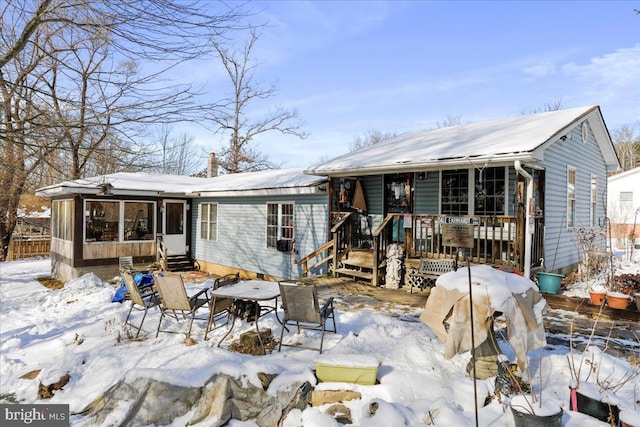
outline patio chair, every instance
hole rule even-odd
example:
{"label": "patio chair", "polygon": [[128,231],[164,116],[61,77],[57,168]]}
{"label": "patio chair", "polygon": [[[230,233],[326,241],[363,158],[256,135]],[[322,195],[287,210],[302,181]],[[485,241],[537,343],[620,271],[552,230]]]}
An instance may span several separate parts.
{"label": "patio chair", "polygon": [[175,333],[174,331],[161,329],[163,319],[167,316],[171,317],[179,321],[178,315],[181,314],[184,319],[189,319],[189,326],[187,332],[187,337],[189,339],[194,320],[208,320],[209,316],[203,318],[196,316],[196,311],[201,308],[209,306],[208,288],[203,289],[191,297],[188,296],[181,275],[168,275],[155,273],[153,276],[155,285],[158,291],[161,301],[160,307],[161,315],[156,334],[156,338],[160,332],[166,332]]}
{"label": "patio chair", "polygon": [[[151,286],[139,287],[136,283],[132,274],[128,271],[124,269],[121,269],[121,276],[125,284],[129,298],[131,302],[131,306],[124,323],[124,325],[128,325],[137,330],[135,337],[137,338],[142,329],[143,324],[149,309],[157,306],[161,303],[158,295]],[[134,308],[140,311],[145,311],[139,324],[139,325],[132,323],[131,314]]]}
{"label": "patio chair", "polygon": [[[333,297],[331,297],[320,307],[318,300],[317,288],[314,286],[299,286],[293,283],[279,282],[280,293],[284,315],[280,340],[278,351],[280,351],[282,346],[296,346],[292,345],[283,344],[283,337],[286,326],[295,324],[299,334],[301,329],[308,329],[321,331],[320,346],[316,348],[297,346],[296,347],[306,348],[317,350],[322,354],[323,343],[325,331],[337,333],[337,331],[333,306]],[[327,328],[327,320],[331,320],[333,324],[333,328]]]}
{"label": "patio chair", "polygon": [[[211,302],[209,319],[206,331],[205,332],[205,340],[208,340],[208,333],[217,327],[215,321],[227,316],[227,323],[229,319],[229,311],[232,305],[233,301],[231,298],[216,298],[212,297]],[[234,273],[223,276],[214,280],[213,290],[219,289],[221,287],[231,285],[239,282],[240,278],[238,273]]]}

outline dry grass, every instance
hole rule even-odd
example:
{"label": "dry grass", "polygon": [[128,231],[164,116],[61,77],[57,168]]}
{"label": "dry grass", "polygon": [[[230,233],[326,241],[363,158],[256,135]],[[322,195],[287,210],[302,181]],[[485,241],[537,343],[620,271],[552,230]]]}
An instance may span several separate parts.
{"label": "dry grass", "polygon": [[64,283],[60,281],[49,276],[41,276],[43,277],[38,277],[37,280],[44,286],[49,289],[59,289],[64,287]]}

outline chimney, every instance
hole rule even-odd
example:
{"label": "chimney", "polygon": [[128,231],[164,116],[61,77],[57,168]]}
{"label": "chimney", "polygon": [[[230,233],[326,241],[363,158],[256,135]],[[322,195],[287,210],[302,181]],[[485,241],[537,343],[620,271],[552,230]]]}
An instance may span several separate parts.
{"label": "chimney", "polygon": [[216,157],[214,152],[210,152],[210,157],[208,163],[207,177],[209,178],[218,176],[218,161]]}

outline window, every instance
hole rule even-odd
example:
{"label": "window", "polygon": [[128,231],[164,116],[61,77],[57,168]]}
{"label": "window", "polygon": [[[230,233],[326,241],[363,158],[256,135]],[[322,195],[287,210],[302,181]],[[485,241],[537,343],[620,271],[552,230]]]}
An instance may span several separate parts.
{"label": "window", "polygon": [[597,177],[593,176],[591,178],[591,196],[590,201],[591,199],[590,205],[591,209],[590,216],[590,226],[593,228],[597,222]]}
{"label": "window", "polygon": [[52,237],[70,241],[72,240],[72,234],[73,200],[61,200],[53,202],[52,217]]}
{"label": "window", "polygon": [[476,215],[483,215],[492,216],[505,214],[505,167],[492,167],[481,171],[477,169],[475,171],[475,190],[474,194],[475,202],[475,206],[474,210]]}
{"label": "window", "polygon": [[119,241],[119,229],[120,203],[107,201],[85,201],[85,225],[86,241],[90,242]]}
{"label": "window", "polygon": [[217,203],[201,203],[200,222],[200,238],[207,240],[217,240]]}
{"label": "window", "polygon": [[153,240],[154,220],[155,203],[147,202],[124,202],[124,240]]}
{"label": "window", "polygon": [[442,172],[442,186],[441,190],[442,194],[441,211],[442,214],[457,215],[466,215],[470,212],[468,206],[469,176],[468,169],[461,169],[459,170],[448,170]]}
{"label": "window", "polygon": [[567,173],[567,228],[572,229],[575,225],[576,203],[576,170],[570,167],[569,166]]}
{"label": "window", "polygon": [[620,197],[620,209],[624,212],[632,209],[633,207],[633,192],[620,192],[619,199]]}
{"label": "window", "polygon": [[84,212],[85,242],[106,242],[155,240],[155,214],[156,206],[155,202],[125,201],[86,200]]}
{"label": "window", "polygon": [[277,248],[277,240],[293,240],[294,236],[294,207],[293,203],[267,203],[267,248]]}

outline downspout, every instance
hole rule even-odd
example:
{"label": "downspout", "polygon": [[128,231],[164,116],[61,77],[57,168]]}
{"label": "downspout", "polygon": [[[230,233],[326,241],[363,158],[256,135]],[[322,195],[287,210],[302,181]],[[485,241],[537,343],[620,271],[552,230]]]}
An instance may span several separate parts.
{"label": "downspout", "polygon": [[522,168],[520,160],[515,160],[514,166],[518,173],[524,177],[526,181],[525,219],[525,226],[524,271],[524,277],[530,278],[531,255],[532,235],[533,231],[530,219],[530,202],[533,198],[533,177]]}

